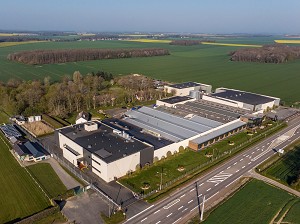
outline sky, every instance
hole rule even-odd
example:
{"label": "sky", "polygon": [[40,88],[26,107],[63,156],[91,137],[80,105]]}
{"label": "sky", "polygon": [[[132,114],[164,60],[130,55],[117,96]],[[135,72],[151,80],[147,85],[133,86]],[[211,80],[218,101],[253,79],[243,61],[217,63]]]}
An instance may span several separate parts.
{"label": "sky", "polygon": [[171,32],[194,33],[241,33],[284,34],[300,34],[300,0],[104,0],[0,0],[0,30],[51,31],[106,32]]}

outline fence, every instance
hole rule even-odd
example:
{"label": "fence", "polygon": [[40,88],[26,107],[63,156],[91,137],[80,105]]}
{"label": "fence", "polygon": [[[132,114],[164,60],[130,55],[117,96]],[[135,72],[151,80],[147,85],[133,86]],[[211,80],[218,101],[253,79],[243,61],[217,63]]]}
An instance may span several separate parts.
{"label": "fence", "polygon": [[282,126],[284,124],[280,124],[280,125],[272,127],[265,132],[258,135],[236,146],[232,149],[225,151],[221,154],[215,157],[211,157],[211,160],[202,164],[199,165],[189,170],[184,171],[184,174],[165,183],[160,187],[162,188],[159,187],[146,194],[140,194],[139,197],[142,198],[146,198],[164,189],[178,181],[181,180],[187,176],[196,172],[218,160],[233,153],[235,153],[241,149],[241,147],[242,147],[264,136],[264,137],[275,129],[279,128],[278,127],[278,126]]}

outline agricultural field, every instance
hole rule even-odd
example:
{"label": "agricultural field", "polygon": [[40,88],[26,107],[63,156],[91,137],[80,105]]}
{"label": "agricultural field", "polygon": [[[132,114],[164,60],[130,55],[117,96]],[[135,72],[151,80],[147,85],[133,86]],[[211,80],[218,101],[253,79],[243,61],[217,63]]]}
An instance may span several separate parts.
{"label": "agricultural field", "polygon": [[67,190],[66,188],[53,169],[50,164],[46,163],[38,163],[40,164],[36,164],[28,166],[27,168],[29,171],[38,182],[43,188],[50,198],[54,198],[58,196],[59,195],[64,194]]}
{"label": "agricultural field", "polygon": [[[275,220],[279,214],[280,216],[280,211],[286,207],[292,200],[299,200],[294,196],[282,190],[271,186],[261,181],[254,179],[248,183],[241,189],[237,192],[230,198],[214,210],[203,223],[207,224],[214,223],[224,224],[247,223],[255,224],[268,223],[274,218]],[[298,205],[300,204],[296,204],[296,209],[291,210],[291,215],[292,219],[290,219],[291,223],[296,223],[299,218],[295,218],[294,212],[299,210]]]}
{"label": "agricultural field", "polygon": [[9,119],[9,117],[6,113],[1,110],[0,111],[0,125],[4,123],[8,123]]}
{"label": "agricultural field", "polygon": [[45,42],[43,41],[25,41],[21,42],[0,42],[0,48],[5,47],[18,46],[16,45],[31,44],[41,42]]}
{"label": "agricultural field", "polygon": [[[235,62],[230,61],[228,53],[241,47],[238,46],[228,46],[206,45],[202,44],[190,46],[176,46],[163,43],[151,42],[119,41],[85,41],[63,42],[46,42],[30,44],[25,44],[2,48],[0,52],[0,80],[5,81],[11,78],[27,79],[42,79],[46,76],[50,76],[52,81],[59,80],[64,75],[72,75],[74,71],[79,71],[84,74],[101,70],[113,73],[115,76],[127,74],[143,74],[155,78],[174,82],[195,81],[212,84],[214,88],[221,87],[226,87],[240,89],[280,97],[286,104],[292,104],[299,101],[300,90],[298,86],[300,79],[299,73],[300,69],[300,61],[297,60],[283,64]],[[170,56],[163,56],[147,58],[137,58],[115,59],[101,60],[45,65],[27,65],[7,60],[6,58],[9,53],[25,50],[50,49],[93,48],[146,48],[149,47],[156,47],[169,49]],[[218,43],[240,45],[253,45],[274,44],[274,40],[282,38],[278,36],[272,37],[259,37],[213,38]],[[288,86],[289,91],[285,91]]]}
{"label": "agricultural field", "polygon": [[300,181],[299,177],[300,167],[300,160],[299,162],[300,154],[300,147],[299,145],[294,148],[295,149],[290,151],[280,159],[278,160],[263,172],[263,174],[273,179],[291,187],[299,191],[300,191]]}
{"label": "agricultural field", "polygon": [[224,43],[208,42],[203,42],[200,44],[208,45],[223,46],[228,46],[243,47],[262,47],[262,45],[246,44],[242,44],[228,43]]}
{"label": "agricultural field", "polygon": [[9,151],[8,145],[3,141],[4,137],[1,133],[0,135],[0,162],[1,166],[0,173],[0,192],[2,192],[0,199],[0,223],[4,223],[9,222],[13,220],[18,220],[31,215],[51,206],[50,202],[44,194],[36,184],[31,178],[24,168],[20,166],[16,160]]}
{"label": "agricultural field", "polygon": [[300,44],[300,39],[295,40],[295,39],[288,40],[284,39],[285,40],[273,40],[277,43],[284,44]]}

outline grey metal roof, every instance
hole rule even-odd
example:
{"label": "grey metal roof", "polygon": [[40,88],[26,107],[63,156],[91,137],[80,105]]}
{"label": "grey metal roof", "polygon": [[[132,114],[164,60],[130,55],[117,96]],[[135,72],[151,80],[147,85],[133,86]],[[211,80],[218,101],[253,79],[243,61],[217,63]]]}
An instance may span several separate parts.
{"label": "grey metal roof", "polygon": [[24,145],[30,152],[35,158],[39,157],[44,155],[44,153],[43,153],[36,148],[31,142],[27,141]]}
{"label": "grey metal roof", "polygon": [[176,103],[182,102],[193,99],[193,98],[186,96],[176,96],[168,98],[164,99],[161,99],[160,101],[171,104],[175,104]]}
{"label": "grey metal roof", "polygon": [[181,89],[188,88],[192,87],[201,86],[201,84],[194,82],[183,82],[185,83],[181,83],[170,85],[169,86],[174,88]]}
{"label": "grey metal roof", "polygon": [[138,110],[129,111],[125,113],[129,118],[126,119],[126,121],[140,127],[151,130],[155,132],[159,133],[164,137],[173,141],[179,141],[184,139],[189,138],[198,134],[204,132],[220,125],[221,123],[213,121],[203,118],[204,119],[199,118],[196,120],[192,120],[184,118],[177,116],[151,108],[147,107],[143,107]]}
{"label": "grey metal roof", "polygon": [[219,89],[222,91],[212,94],[212,96],[217,97],[223,98],[236,101],[241,102],[252,105],[257,105],[266,103],[274,101],[274,99],[273,98],[264,96],[257,94],[246,92],[236,90],[226,89]]}
{"label": "grey metal roof", "polygon": [[230,131],[243,126],[247,124],[246,123],[239,120],[236,121],[236,122],[229,124],[224,125],[224,127],[222,127],[219,129],[205,135],[204,135],[192,140],[191,141],[198,144],[201,144],[206,142],[217,137],[229,132]]}
{"label": "grey metal roof", "polygon": [[0,126],[0,128],[6,137],[10,137],[12,136],[17,137],[21,137],[22,135],[15,127],[14,125],[10,124],[7,124]]}

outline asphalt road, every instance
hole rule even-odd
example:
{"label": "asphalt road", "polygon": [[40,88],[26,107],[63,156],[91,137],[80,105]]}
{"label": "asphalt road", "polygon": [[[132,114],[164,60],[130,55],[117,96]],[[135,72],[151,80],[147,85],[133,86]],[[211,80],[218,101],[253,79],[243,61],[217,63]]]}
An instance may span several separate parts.
{"label": "asphalt road", "polygon": [[218,194],[222,190],[228,187],[246,173],[276,153],[275,149],[283,148],[300,137],[300,118],[296,118],[288,123],[288,127],[272,136],[265,139],[259,143],[235,156],[219,166],[207,174],[198,179],[193,183],[176,192],[164,200],[150,206],[141,212],[130,218],[125,223],[129,224],[133,223],[152,224],[157,224],[180,223],[187,216],[191,215],[191,212],[199,212],[204,195],[207,200]]}

